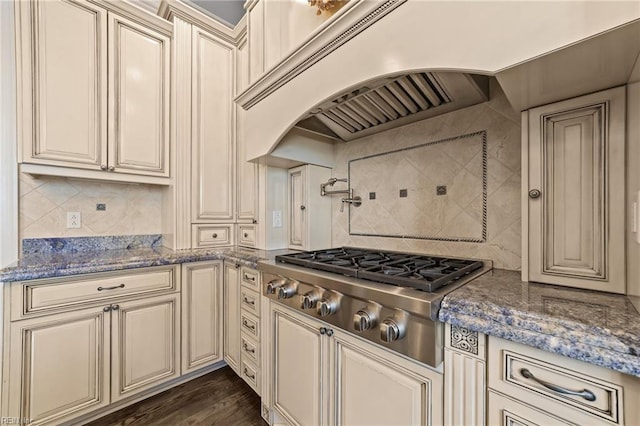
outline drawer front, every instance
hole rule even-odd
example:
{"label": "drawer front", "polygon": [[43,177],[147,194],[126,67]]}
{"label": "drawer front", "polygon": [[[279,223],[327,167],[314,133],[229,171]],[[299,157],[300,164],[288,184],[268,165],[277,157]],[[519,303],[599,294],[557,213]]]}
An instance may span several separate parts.
{"label": "drawer front", "polygon": [[[531,348],[522,349],[520,345],[492,339],[491,342],[501,342],[497,345],[491,345],[489,360],[489,372],[494,375],[497,370],[500,375],[489,376],[489,387],[535,406],[544,406],[549,412],[573,412],[572,416],[562,415],[570,419],[584,419],[578,423],[593,422],[602,419],[615,423],[623,424],[623,388],[615,384],[591,375],[585,375],[582,371],[596,372],[603,370],[577,361]],[[602,374],[612,374],[604,370]]]}
{"label": "drawer front", "polygon": [[260,274],[257,270],[247,267],[241,267],[241,277],[242,285],[252,289],[257,292],[260,292]]}
{"label": "drawer front", "polygon": [[490,391],[488,401],[488,425],[495,426],[563,426],[575,424],[559,418],[554,415],[526,405],[495,392]]}
{"label": "drawer front", "polygon": [[256,366],[249,362],[243,361],[241,364],[241,368],[240,370],[241,376],[245,381],[255,392],[259,394],[259,390],[260,378],[259,370]]}
{"label": "drawer front", "polygon": [[241,336],[241,357],[248,360],[254,364],[258,365],[260,360],[259,346],[252,338],[247,335],[244,331]]}
{"label": "drawer front", "polygon": [[241,290],[241,303],[242,309],[255,315],[258,317],[260,316],[260,301],[259,294],[256,292],[243,287]]}
{"label": "drawer front", "polygon": [[255,225],[244,225],[240,224],[242,225],[238,225],[238,244],[244,246],[255,247],[256,243],[256,237],[255,239],[256,232]]}
{"label": "drawer front", "polygon": [[16,312],[19,317],[27,315],[73,307],[88,302],[113,299],[117,297],[171,292],[176,290],[175,267],[165,268],[159,270],[155,268],[149,271],[134,273],[105,274],[95,275],[89,279],[85,276],[62,279],[32,281],[19,283],[12,288],[12,301],[19,303],[13,306],[22,306],[22,312]]}
{"label": "drawer front", "polygon": [[203,248],[220,246],[231,245],[233,244],[233,225],[193,225],[192,230],[192,246],[195,248]]}
{"label": "drawer front", "polygon": [[257,317],[247,313],[246,311],[242,311],[241,316],[241,330],[253,338],[259,341],[260,331],[259,321]]}

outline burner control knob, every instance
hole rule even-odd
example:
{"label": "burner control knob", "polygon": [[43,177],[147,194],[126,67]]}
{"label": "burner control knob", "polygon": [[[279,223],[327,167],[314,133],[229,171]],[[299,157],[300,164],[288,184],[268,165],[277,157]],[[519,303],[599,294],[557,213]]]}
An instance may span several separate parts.
{"label": "burner control knob", "polygon": [[376,320],[375,316],[371,313],[365,310],[358,310],[354,315],[353,319],[354,329],[359,332],[365,331],[370,329],[376,325]]}
{"label": "burner control knob", "polygon": [[283,279],[274,279],[269,282],[266,287],[266,294],[270,295],[276,293],[278,288],[285,284],[287,280]]}
{"label": "burner control knob", "polygon": [[289,282],[289,283],[283,285],[278,288],[278,299],[286,299],[290,298],[295,295],[297,291],[297,287],[293,282]]}
{"label": "burner control knob", "polygon": [[322,298],[317,305],[317,312],[321,317],[325,317],[334,314],[338,309],[338,303],[336,299],[332,298]]}
{"label": "burner control knob", "polygon": [[405,334],[405,327],[392,318],[387,318],[381,323],[380,328],[380,337],[382,341],[389,343],[393,342],[402,338]]}
{"label": "burner control knob", "polygon": [[311,291],[302,296],[301,304],[301,308],[304,309],[311,309],[317,306],[316,305],[316,304],[320,298],[320,296],[317,292]]}

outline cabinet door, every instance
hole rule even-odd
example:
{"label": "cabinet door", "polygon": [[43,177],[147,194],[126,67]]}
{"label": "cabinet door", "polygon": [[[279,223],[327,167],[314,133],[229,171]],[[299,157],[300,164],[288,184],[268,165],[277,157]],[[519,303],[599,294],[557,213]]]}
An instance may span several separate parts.
{"label": "cabinet door", "polygon": [[624,197],[625,177],[625,88],[621,87],[533,109],[528,113],[529,129],[528,161],[529,280],[620,293],[625,292],[625,202]]}
{"label": "cabinet door", "polygon": [[129,173],[162,176],[169,176],[169,118],[170,76],[170,38],[158,32],[112,13],[109,13],[109,98],[110,102],[109,137],[109,165],[111,170]]}
{"label": "cabinet door", "polygon": [[197,221],[229,221],[234,219],[235,154],[233,144],[233,133],[234,129],[232,96],[234,79],[233,70],[234,51],[233,47],[194,27],[192,43],[193,49],[192,80],[192,220]]}
{"label": "cabinet door", "polygon": [[271,360],[272,402],[274,409],[291,423],[297,425],[318,425],[327,424],[330,406],[328,396],[328,372],[327,343],[322,323],[302,316],[272,303],[270,318],[272,323],[272,356]]}
{"label": "cabinet door", "polygon": [[[237,177],[238,181],[237,190],[237,217],[239,221],[251,221],[256,218],[258,193],[258,165],[252,162],[248,162],[246,156],[244,109],[239,106],[235,106],[236,110],[236,138],[237,160]],[[248,52],[246,38],[238,46],[236,58],[236,92],[239,93],[245,89],[248,85]]]}
{"label": "cabinet door", "polygon": [[71,0],[38,0],[31,2],[18,2],[16,7],[20,9],[21,68],[19,72],[21,94],[21,126],[24,162],[57,165],[89,169],[99,169],[103,164],[106,168],[107,105],[107,12],[91,3]]}
{"label": "cabinet door", "polygon": [[306,240],[305,236],[306,228],[306,190],[305,178],[306,173],[305,166],[289,169],[288,185],[289,189],[289,248],[296,249],[305,249]]}
{"label": "cabinet door", "polygon": [[222,338],[223,334],[222,325],[222,261],[183,264],[182,309],[182,373],[201,368],[215,363],[223,359],[222,351],[223,345]]}
{"label": "cabinet door", "polygon": [[224,299],[224,359],[232,369],[238,373],[240,364],[240,313],[241,309],[240,298],[240,284],[239,265],[225,262],[224,265],[223,295]]}
{"label": "cabinet door", "polygon": [[114,402],[179,376],[180,370],[179,296],[174,294],[112,305],[112,382],[111,395]]}
{"label": "cabinet door", "polygon": [[336,329],[331,340],[332,356],[332,401],[336,401],[332,419],[335,425],[387,425],[391,426],[410,425],[437,425],[442,424],[443,385],[442,374],[412,362],[340,331]]}
{"label": "cabinet door", "polygon": [[109,315],[100,308],[95,308],[11,323],[10,327],[12,340],[9,372],[10,378],[10,415],[19,418],[27,418],[36,423],[60,424],[64,420],[79,416],[109,404],[109,373],[110,369],[109,356],[110,348]]}

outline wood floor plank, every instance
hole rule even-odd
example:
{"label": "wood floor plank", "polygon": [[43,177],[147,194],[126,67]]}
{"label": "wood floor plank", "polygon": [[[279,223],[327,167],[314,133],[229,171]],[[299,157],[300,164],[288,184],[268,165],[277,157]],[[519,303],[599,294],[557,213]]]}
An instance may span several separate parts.
{"label": "wood floor plank", "polygon": [[218,370],[113,413],[88,424],[88,426],[157,426],[218,425],[267,426],[260,416],[260,399],[245,382],[228,367]]}

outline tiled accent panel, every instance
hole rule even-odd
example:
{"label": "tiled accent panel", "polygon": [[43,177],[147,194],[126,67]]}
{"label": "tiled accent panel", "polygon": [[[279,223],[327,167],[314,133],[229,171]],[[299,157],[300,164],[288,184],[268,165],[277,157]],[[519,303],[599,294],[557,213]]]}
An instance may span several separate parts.
{"label": "tiled accent panel", "polygon": [[[162,234],[161,204],[163,188],[151,185],[96,182],[56,177],[41,177],[37,178],[21,173],[19,184],[20,193],[19,206],[19,215],[20,240],[27,238],[145,234]],[[66,229],[66,212],[81,212],[81,228],[73,229]],[[106,203],[106,211],[96,211],[96,203]]]}
{"label": "tiled accent panel", "polygon": [[[497,83],[492,80],[491,101],[343,144],[335,144],[336,165],[332,175],[338,178],[347,177],[348,161],[365,156],[418,145],[428,142],[486,130],[488,162],[487,169],[487,242],[483,243],[436,241],[402,238],[356,236],[349,235],[348,211],[340,212],[340,197],[333,197],[333,246],[347,245],[370,248],[381,248],[433,254],[479,258],[493,260],[494,267],[515,270],[521,269],[521,234],[520,179],[521,167],[520,114],[512,109]],[[360,188],[354,187],[354,193],[364,198],[369,197]],[[379,172],[385,174],[385,164],[380,164]]]}

